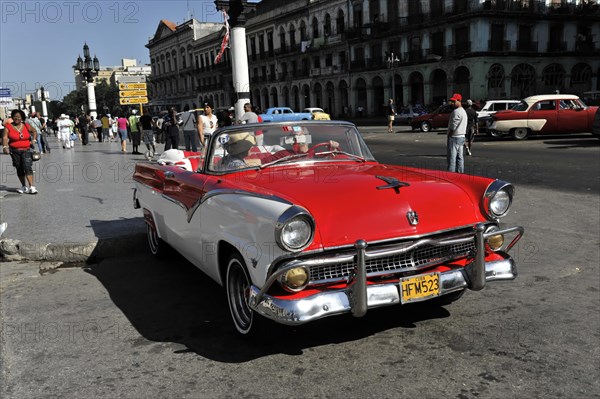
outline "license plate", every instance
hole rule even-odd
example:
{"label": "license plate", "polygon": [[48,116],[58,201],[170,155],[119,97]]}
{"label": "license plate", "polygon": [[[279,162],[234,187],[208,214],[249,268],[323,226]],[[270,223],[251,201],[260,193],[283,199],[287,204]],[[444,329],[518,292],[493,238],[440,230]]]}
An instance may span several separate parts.
{"label": "license plate", "polygon": [[440,295],[439,272],[430,274],[400,278],[401,298],[401,303],[405,303],[416,302],[426,300]]}

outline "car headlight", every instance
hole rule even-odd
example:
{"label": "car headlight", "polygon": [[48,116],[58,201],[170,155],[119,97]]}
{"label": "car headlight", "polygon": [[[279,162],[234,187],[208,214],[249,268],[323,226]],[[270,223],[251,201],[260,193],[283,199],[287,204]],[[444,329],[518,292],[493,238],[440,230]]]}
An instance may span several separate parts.
{"label": "car headlight", "polygon": [[288,251],[295,252],[300,251],[305,248],[311,243],[314,236],[314,228],[315,224],[313,219],[309,213],[301,207],[293,206],[281,215],[276,225],[275,232],[275,237],[276,241],[281,248]]}
{"label": "car headlight", "polygon": [[489,219],[494,220],[506,215],[511,205],[514,192],[514,187],[508,183],[500,180],[496,180],[489,185],[483,197],[482,204],[483,211]]}

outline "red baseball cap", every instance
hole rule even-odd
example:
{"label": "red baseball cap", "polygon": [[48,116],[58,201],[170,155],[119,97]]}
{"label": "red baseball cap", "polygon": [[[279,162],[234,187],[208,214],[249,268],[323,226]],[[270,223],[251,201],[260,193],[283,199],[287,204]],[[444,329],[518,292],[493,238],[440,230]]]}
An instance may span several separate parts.
{"label": "red baseball cap", "polygon": [[450,101],[462,101],[462,95],[458,93],[454,93],[452,97],[451,96]]}

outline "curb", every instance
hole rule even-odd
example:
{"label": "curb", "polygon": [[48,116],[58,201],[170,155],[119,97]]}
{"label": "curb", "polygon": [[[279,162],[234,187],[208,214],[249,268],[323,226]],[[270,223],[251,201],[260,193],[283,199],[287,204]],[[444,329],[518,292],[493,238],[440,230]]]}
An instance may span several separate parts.
{"label": "curb", "polygon": [[96,241],[84,243],[34,243],[8,238],[0,240],[0,261],[41,261],[71,263],[76,263],[85,262],[89,263],[96,262],[103,259],[116,257],[124,254],[133,255],[140,253],[147,252],[147,237],[145,233],[137,233],[118,237],[100,239]]}

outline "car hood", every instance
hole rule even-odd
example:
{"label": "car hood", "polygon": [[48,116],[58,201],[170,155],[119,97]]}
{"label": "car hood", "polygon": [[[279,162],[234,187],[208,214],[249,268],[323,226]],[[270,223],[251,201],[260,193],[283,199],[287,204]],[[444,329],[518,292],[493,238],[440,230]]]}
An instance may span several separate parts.
{"label": "car hood", "polygon": [[[260,171],[246,172],[246,178],[237,181],[251,182],[245,189],[283,198],[308,210],[316,222],[317,233],[312,249],[322,246],[327,247],[352,244],[360,238],[370,242],[409,236],[416,236],[473,224],[485,220],[479,209],[479,197],[491,180],[469,176],[471,182],[475,178],[478,194],[466,188],[464,175],[438,171],[428,171],[373,163],[359,164],[322,162],[311,166],[273,167]],[[407,214],[412,211],[418,214],[418,224],[411,225]],[[401,182],[397,188],[384,188],[395,181]]]}

